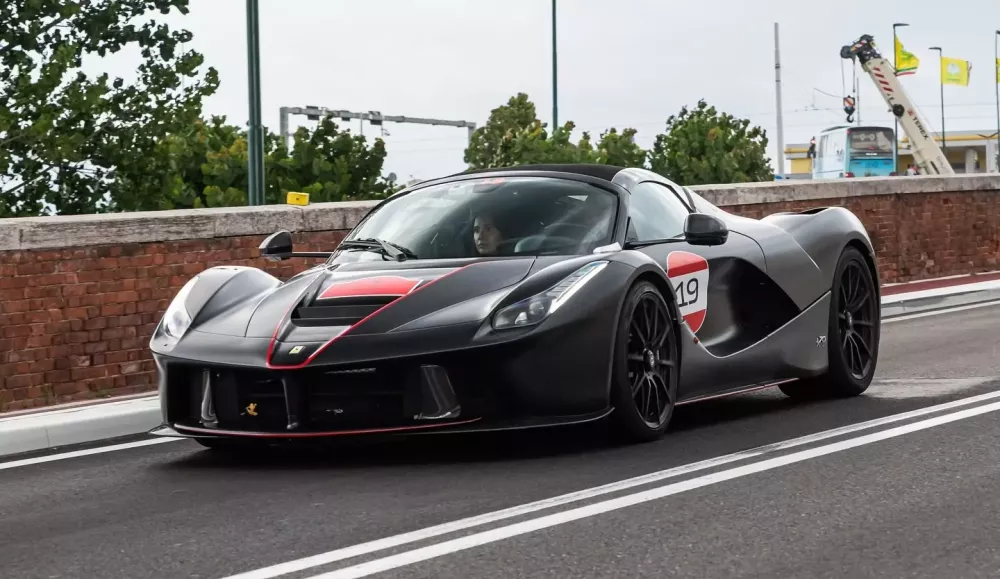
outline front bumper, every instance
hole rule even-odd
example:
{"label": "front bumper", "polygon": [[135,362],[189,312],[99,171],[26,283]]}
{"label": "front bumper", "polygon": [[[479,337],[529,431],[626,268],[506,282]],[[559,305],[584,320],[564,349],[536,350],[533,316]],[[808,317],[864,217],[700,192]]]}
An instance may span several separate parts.
{"label": "front bumper", "polygon": [[[165,426],[174,432],[158,429],[153,433],[198,436],[307,437],[413,430],[468,423],[489,414],[490,402],[483,399],[483,389],[452,360],[448,368],[430,359],[403,362],[389,361],[353,367],[322,367],[285,371],[213,365],[155,356],[160,375],[160,397]],[[473,368],[471,359],[460,366]]]}
{"label": "front bumper", "polygon": [[457,427],[490,430],[501,424],[555,424],[576,422],[608,410],[608,385],[612,339],[605,324],[595,324],[593,319],[581,318],[571,323],[520,339],[477,348],[286,370],[209,363],[154,353],[159,375],[159,389],[163,424],[154,434],[189,436],[297,438],[350,434],[449,431]]}

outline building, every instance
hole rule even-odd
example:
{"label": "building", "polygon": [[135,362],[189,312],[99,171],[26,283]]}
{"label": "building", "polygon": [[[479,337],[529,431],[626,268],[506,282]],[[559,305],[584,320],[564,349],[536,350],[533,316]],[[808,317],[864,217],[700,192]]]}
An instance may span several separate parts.
{"label": "building", "polygon": [[[997,134],[995,129],[982,131],[947,131],[945,141],[947,158],[957,173],[977,173],[1000,172],[997,166]],[[810,143],[794,143],[786,146],[785,154],[787,177],[793,179],[807,179],[811,177],[812,159],[807,156]],[[898,145],[898,163],[897,170],[899,174],[904,174],[908,166],[914,163],[908,138],[903,135]],[[934,133],[935,140],[941,145],[940,133]]]}

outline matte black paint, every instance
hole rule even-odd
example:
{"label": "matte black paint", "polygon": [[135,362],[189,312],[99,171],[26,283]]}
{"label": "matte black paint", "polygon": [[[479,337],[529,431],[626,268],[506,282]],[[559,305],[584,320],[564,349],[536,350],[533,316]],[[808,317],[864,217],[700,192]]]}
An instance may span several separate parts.
{"label": "matte black paint", "polygon": [[[267,379],[300,384],[320,395],[331,370],[362,370],[400,377],[399,388],[413,390],[411,366],[430,363],[447,368],[462,405],[459,430],[539,426],[599,418],[609,413],[609,386],[616,325],[628,288],[641,278],[658,285],[680,319],[678,297],[665,272],[668,254],[677,250],[704,257],[709,266],[708,311],[697,335],[682,322],[679,402],[822,373],[827,365],[827,348],[820,345],[827,328],[833,272],[842,250],[850,243],[863,249],[877,278],[872,244],[859,219],[839,206],[801,213],[776,214],[757,221],[726,213],[655,173],[640,169],[555,166],[466,173],[422,183],[396,195],[446,181],[516,174],[575,179],[606,188],[620,196],[615,241],[624,247],[631,188],[650,180],[673,190],[689,209],[710,212],[729,228],[728,240],[722,245],[692,245],[680,239],[630,250],[613,249],[596,255],[334,263],[317,266],[283,283],[262,271],[244,268],[211,268],[202,274],[187,303],[196,322],[177,344],[170,344],[158,326],[150,343],[157,365],[164,426],[159,432],[176,436],[176,420],[189,420],[192,393],[188,370],[200,367],[257,369]],[[536,327],[495,331],[491,324],[493,312],[546,289],[595,259],[611,262],[564,306]],[[387,305],[362,300],[331,309],[316,303],[316,297],[332,281],[389,275],[422,280],[415,291]],[[298,322],[293,317],[299,305],[309,306],[313,321]],[[328,325],[315,321],[318,316],[358,322]]]}

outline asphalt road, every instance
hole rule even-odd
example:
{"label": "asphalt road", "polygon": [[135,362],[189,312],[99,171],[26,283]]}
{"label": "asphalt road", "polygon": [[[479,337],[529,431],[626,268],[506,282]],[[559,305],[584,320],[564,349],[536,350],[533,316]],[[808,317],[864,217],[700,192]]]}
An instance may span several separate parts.
{"label": "asphalt road", "polygon": [[[609,446],[593,428],[456,439],[428,437],[405,443],[337,446],[319,456],[289,453],[234,459],[218,458],[188,440],[0,470],[0,576],[11,579],[31,577],[222,578],[333,551],[322,566],[303,562],[295,573],[264,572],[244,577],[309,577],[347,567],[345,578],[385,569],[378,577],[994,577],[1000,561],[1000,424],[1000,306],[885,324],[877,381],[863,398],[795,404],[775,390],[679,408],[670,435],[658,443],[626,447]],[[993,392],[997,397],[818,440],[688,472],[660,474],[661,480],[596,493],[587,489],[787,440]],[[438,537],[426,533],[417,540],[334,562],[344,548],[573,492],[586,491],[579,501],[496,520]]]}

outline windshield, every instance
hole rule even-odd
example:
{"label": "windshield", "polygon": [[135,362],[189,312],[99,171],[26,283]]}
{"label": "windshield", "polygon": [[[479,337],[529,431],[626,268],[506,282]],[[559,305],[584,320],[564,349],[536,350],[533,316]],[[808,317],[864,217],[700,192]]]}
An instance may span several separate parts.
{"label": "windshield", "polygon": [[388,201],[364,220],[344,241],[337,261],[384,259],[384,248],[367,240],[381,240],[406,253],[409,259],[432,259],[514,255],[573,254],[591,253],[595,248],[612,243],[619,201],[614,193],[589,184],[565,179],[530,177],[510,178],[472,179],[426,187]]}
{"label": "windshield", "polygon": [[892,144],[893,135],[891,130],[887,129],[879,129],[851,129],[848,131],[850,147],[852,156],[876,156],[891,155],[893,151]]}

